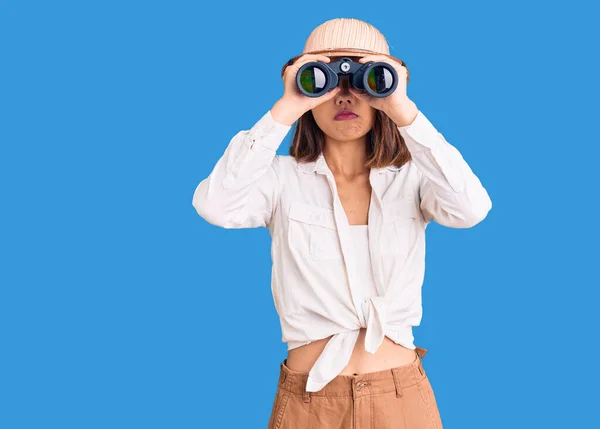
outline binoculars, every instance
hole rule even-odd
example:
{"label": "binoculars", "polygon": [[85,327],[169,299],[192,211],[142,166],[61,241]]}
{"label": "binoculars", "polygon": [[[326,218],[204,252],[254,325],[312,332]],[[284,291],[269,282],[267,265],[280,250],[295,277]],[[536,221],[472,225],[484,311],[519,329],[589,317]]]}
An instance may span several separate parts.
{"label": "binoculars", "polygon": [[308,97],[319,97],[338,86],[340,76],[348,75],[350,84],[354,88],[358,90],[365,90],[370,95],[376,97],[385,97],[394,92],[398,84],[398,76],[396,71],[390,64],[383,62],[369,62],[364,64],[352,61],[349,57],[343,57],[338,61],[331,63],[316,61],[304,64],[298,71],[296,78],[296,83],[299,90]]}

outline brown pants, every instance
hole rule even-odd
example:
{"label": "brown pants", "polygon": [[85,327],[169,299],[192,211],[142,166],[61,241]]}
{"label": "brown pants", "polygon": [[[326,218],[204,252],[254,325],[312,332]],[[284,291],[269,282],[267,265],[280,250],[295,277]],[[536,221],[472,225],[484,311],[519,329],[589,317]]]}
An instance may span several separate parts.
{"label": "brown pants", "polygon": [[286,365],[286,359],[281,363],[279,381],[268,426],[268,429],[443,429],[434,393],[422,364],[422,359],[428,350],[417,346],[415,359],[412,363],[381,371],[354,375],[339,375],[318,392],[306,392],[305,387],[308,374],[291,370]]}

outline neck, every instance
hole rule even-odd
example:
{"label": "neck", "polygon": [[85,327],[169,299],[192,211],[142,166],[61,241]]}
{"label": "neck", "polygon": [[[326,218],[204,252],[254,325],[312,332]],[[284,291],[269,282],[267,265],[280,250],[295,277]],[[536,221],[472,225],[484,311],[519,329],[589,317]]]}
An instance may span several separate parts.
{"label": "neck", "polygon": [[367,154],[367,136],[364,136],[359,139],[348,141],[338,141],[334,139],[327,138],[323,151],[323,155],[331,172],[335,175],[351,178],[368,173],[370,169],[364,165]]}

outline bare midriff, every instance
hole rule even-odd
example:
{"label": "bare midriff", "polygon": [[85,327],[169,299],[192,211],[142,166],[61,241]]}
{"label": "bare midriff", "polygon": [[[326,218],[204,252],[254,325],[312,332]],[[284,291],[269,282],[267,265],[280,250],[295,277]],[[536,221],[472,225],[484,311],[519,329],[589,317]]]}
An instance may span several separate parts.
{"label": "bare midriff", "polygon": [[[350,360],[348,364],[339,375],[350,375],[374,372],[412,363],[416,357],[416,351],[397,344],[387,337],[385,337],[382,343],[374,354],[366,352],[364,342],[366,329],[362,327]],[[327,338],[315,341],[306,345],[288,351],[286,366],[295,371],[308,373],[320,355],[331,336]]]}

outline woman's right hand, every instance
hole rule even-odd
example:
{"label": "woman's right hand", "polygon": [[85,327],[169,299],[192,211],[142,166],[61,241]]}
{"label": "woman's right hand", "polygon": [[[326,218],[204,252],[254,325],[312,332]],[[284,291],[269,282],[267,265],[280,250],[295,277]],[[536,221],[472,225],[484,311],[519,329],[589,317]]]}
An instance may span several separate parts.
{"label": "woman's right hand", "polygon": [[329,63],[331,59],[325,55],[317,54],[307,54],[300,57],[291,65],[286,68],[283,75],[284,87],[284,94],[280,100],[273,106],[272,115],[276,121],[286,125],[291,125],[305,113],[310,110],[331,99],[341,90],[339,86],[323,95],[319,97],[308,97],[299,90],[296,83],[296,76],[301,66],[309,62],[318,61]]}

